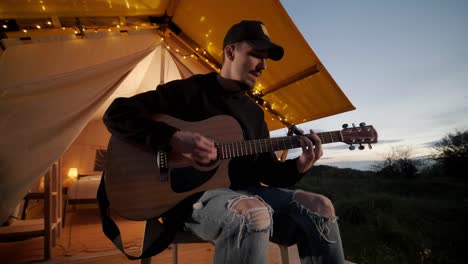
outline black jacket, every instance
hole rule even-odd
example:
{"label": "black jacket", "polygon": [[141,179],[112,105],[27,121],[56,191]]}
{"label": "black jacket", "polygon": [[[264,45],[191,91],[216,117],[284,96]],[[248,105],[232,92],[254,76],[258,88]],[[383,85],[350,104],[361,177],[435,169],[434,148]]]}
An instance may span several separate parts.
{"label": "black jacket", "polygon": [[[196,75],[184,80],[178,80],[159,85],[155,91],[151,91],[136,95],[130,98],[116,98],[104,115],[104,123],[112,134],[133,142],[146,145],[156,150],[170,150],[169,143],[170,139],[177,129],[164,123],[151,121],[149,117],[156,113],[162,113],[187,121],[200,121],[216,115],[229,115],[235,118],[240,124],[243,130],[245,140],[268,138],[270,133],[264,120],[264,114],[262,110],[243,90],[234,92],[223,89],[217,78],[217,74],[211,73],[204,75]],[[273,152],[255,155],[232,159],[229,164],[229,174],[233,189],[240,189],[250,186],[256,186],[261,182],[273,187],[288,187],[297,182],[303,176],[297,171],[295,160],[288,160],[280,163]]]}

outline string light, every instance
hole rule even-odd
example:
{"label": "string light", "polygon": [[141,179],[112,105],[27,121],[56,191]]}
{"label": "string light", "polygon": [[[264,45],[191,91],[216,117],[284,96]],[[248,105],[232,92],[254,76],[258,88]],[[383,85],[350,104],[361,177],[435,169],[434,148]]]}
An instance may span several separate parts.
{"label": "string light", "polygon": [[265,111],[270,113],[273,117],[270,119],[273,121],[276,119],[288,127],[293,124],[284,116],[272,108],[275,108],[262,98],[263,95],[262,95],[261,91],[257,90],[254,90],[250,92],[249,91],[248,95],[255,100],[256,103],[262,107]]}

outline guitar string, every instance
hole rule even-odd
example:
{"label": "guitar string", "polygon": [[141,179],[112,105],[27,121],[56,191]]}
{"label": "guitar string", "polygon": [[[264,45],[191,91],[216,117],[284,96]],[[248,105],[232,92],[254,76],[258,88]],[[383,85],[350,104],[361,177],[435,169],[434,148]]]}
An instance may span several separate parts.
{"label": "guitar string", "polygon": [[[282,137],[263,139],[244,141],[238,141],[227,143],[218,143],[217,146],[222,146],[217,150],[222,159],[237,157],[245,155],[249,155],[257,153],[261,153],[269,151],[273,151],[287,149],[295,148],[300,146],[299,136],[294,136],[290,137]],[[341,131],[330,131],[332,132],[319,133],[317,134],[323,143],[330,143],[340,141],[342,141]],[[286,146],[287,142],[290,145]]]}

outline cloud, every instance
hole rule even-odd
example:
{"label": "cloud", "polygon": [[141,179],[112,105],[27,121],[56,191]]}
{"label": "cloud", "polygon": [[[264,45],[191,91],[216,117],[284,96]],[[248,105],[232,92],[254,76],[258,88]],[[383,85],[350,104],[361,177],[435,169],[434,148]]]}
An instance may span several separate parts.
{"label": "cloud", "polygon": [[401,142],[405,140],[402,139],[389,139],[385,140],[380,140],[377,142],[381,144],[396,143]]}
{"label": "cloud", "polygon": [[435,141],[431,141],[423,143],[420,144],[420,146],[428,148],[432,148],[436,146],[434,145],[440,141],[437,140]]}
{"label": "cloud", "polygon": [[[468,105],[464,104],[465,105],[456,105],[449,109],[444,110],[444,111],[435,112],[434,111],[430,117],[426,116],[428,119],[439,124],[440,125],[455,125],[466,118],[466,114],[468,111]],[[467,96],[464,96],[464,99],[467,99]]]}
{"label": "cloud", "polygon": [[349,150],[349,145],[345,144],[340,144],[338,145],[324,145],[323,148],[329,150]]}

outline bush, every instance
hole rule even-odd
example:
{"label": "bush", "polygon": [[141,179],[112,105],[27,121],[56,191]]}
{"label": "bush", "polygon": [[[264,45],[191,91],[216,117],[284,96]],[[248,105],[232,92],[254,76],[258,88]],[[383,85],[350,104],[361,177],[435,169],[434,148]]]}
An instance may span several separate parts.
{"label": "bush", "polygon": [[437,164],[442,169],[446,176],[467,180],[468,178],[466,177],[468,169],[468,130],[462,132],[457,132],[453,134],[449,134],[441,140],[435,144],[435,153],[433,156]]}

